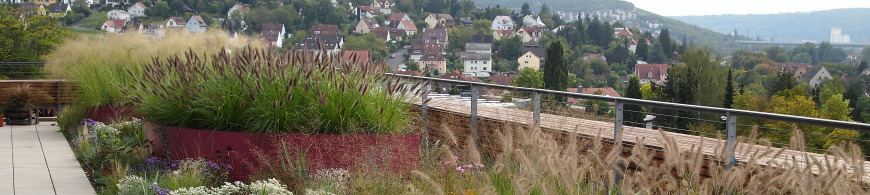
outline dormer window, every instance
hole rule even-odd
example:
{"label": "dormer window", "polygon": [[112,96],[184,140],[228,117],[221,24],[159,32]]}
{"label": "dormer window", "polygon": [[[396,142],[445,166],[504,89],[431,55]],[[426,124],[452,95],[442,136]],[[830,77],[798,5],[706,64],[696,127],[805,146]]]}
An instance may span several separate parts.
{"label": "dormer window", "polygon": [[652,77],[652,72],[648,72],[648,77]]}

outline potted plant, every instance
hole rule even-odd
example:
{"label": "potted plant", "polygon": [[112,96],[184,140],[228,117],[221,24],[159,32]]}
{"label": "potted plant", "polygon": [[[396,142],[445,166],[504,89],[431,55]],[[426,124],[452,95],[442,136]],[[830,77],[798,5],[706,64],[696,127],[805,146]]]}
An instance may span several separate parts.
{"label": "potted plant", "polygon": [[235,179],[244,178],[256,165],[243,164],[245,159],[250,160],[254,156],[250,150],[257,148],[267,154],[290,153],[307,161],[309,169],[330,168],[351,168],[368,162],[374,167],[396,170],[411,170],[419,164],[419,136],[412,133],[409,97],[422,91],[416,89],[420,83],[412,86],[399,79],[383,75],[388,69],[384,63],[336,61],[328,54],[322,56],[306,52],[291,50],[281,53],[264,49],[247,49],[230,53],[222,50],[213,56],[203,56],[191,53],[145,65],[137,88],[125,91],[146,120],[145,129],[147,138],[155,142],[154,151],[156,155],[178,159],[202,157],[233,150],[231,166],[236,167],[231,173]]}
{"label": "potted plant", "polygon": [[4,109],[1,105],[0,107],[0,127],[4,127],[5,122]]}
{"label": "potted plant", "polygon": [[47,102],[51,97],[45,92],[37,89],[28,84],[22,84],[13,87],[3,93],[2,102],[5,108],[5,115],[8,119],[7,123],[17,125],[23,125],[38,124],[38,118],[36,114],[36,110],[38,106]]}

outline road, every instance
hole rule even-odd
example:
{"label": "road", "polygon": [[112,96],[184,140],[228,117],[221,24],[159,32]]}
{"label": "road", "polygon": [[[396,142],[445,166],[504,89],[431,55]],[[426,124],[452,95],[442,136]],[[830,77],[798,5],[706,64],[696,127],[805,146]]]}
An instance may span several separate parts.
{"label": "road", "polygon": [[390,56],[386,56],[386,63],[390,66],[391,70],[396,71],[400,65],[404,65],[404,56],[408,51],[408,47],[406,46],[391,54],[391,55],[395,55],[395,58],[390,58]]}

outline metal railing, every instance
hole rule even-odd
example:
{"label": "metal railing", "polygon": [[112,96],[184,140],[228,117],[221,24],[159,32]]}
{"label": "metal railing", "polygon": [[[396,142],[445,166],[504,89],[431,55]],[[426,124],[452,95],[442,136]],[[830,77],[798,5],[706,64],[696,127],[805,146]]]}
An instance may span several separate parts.
{"label": "metal railing", "polygon": [[[471,134],[476,140],[478,135],[477,129],[478,115],[478,94],[477,87],[481,87],[514,91],[533,94],[532,98],[534,127],[540,128],[541,114],[541,94],[596,101],[613,102],[613,108],[614,144],[622,145],[621,131],[625,122],[623,113],[632,112],[643,112],[641,111],[628,111],[623,109],[625,104],[657,108],[710,114],[724,116],[726,144],[726,155],[727,162],[726,169],[733,167],[736,162],[735,151],[738,127],[744,124],[738,124],[738,118],[758,119],[832,128],[856,130],[862,133],[870,133],[870,124],[826,119],[790,115],[753,111],[702,106],[665,102],[628,98],[586,94],[563,91],[509,86],[485,83],[406,75],[387,73],[387,76],[401,77],[405,79],[420,80],[456,85],[465,85],[470,86],[471,97],[470,124]],[[422,116],[422,123],[426,128],[429,108],[427,104],[428,93],[423,93],[421,102]],[[679,116],[666,116],[662,117],[681,117]],[[428,134],[425,128],[423,134]],[[820,151],[826,151],[823,149],[814,149]]]}
{"label": "metal railing", "polygon": [[48,74],[43,69],[45,62],[0,62],[0,77],[8,77],[8,79],[30,79],[43,78]]}

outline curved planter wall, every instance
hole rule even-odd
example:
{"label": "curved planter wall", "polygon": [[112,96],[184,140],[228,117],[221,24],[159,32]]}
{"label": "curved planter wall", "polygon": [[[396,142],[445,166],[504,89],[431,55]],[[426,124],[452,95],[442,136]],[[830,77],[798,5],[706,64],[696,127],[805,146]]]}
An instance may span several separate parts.
{"label": "curved planter wall", "polygon": [[130,120],[130,117],[135,117],[142,118],[135,114],[135,109],[131,107],[104,106],[99,106],[97,107],[88,107],[86,113],[87,117],[95,121],[106,123],[110,123],[114,121],[123,121]]}
{"label": "curved planter wall", "polygon": [[155,145],[153,149],[154,156],[178,159],[205,157],[213,159],[220,155],[225,158],[229,154],[229,164],[234,168],[230,173],[232,180],[245,180],[250,173],[258,166],[254,151],[260,150],[267,155],[273,156],[283,149],[282,144],[292,151],[303,151],[310,172],[326,168],[340,168],[352,170],[363,168],[375,168],[403,172],[415,169],[419,166],[419,135],[345,135],[323,134],[276,134],[270,135],[253,133],[220,131],[183,128],[160,125],[146,121],[144,127],[146,138],[153,141]]}

